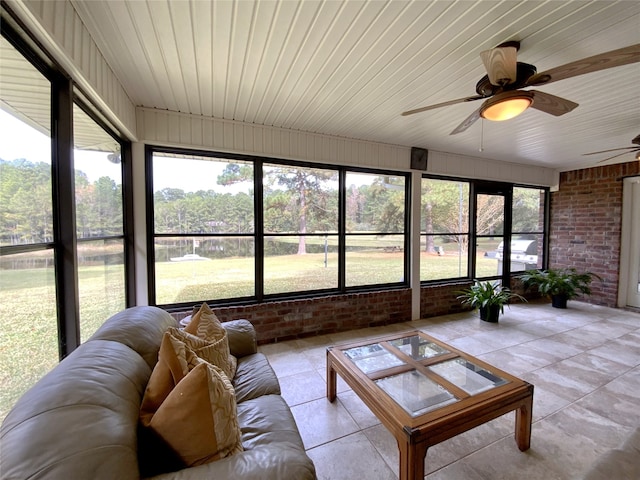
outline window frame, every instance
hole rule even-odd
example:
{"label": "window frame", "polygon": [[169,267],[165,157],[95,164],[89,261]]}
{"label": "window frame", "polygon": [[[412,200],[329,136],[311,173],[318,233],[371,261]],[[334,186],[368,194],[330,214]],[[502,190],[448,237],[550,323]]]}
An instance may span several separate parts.
{"label": "window frame", "polygon": [[[467,234],[469,238],[469,247],[467,253],[467,275],[462,277],[430,280],[421,280],[419,285],[444,285],[473,280],[476,269],[476,250],[470,246],[478,236],[474,217],[475,207],[475,198],[477,193],[500,194],[505,198],[504,212],[505,216],[504,220],[505,256],[510,254],[510,245],[512,236],[523,232],[514,232],[512,224],[513,190],[517,188],[526,188],[542,191],[544,195],[544,210],[543,231],[527,232],[542,236],[543,242],[541,251],[543,256],[541,264],[543,269],[548,268],[549,256],[550,197],[550,188],[541,186],[466,178],[452,177],[424,174],[419,178],[424,179],[443,180],[447,181],[469,183],[468,200],[469,204],[468,219],[469,230]],[[502,280],[504,284],[509,284],[511,278],[520,273],[519,271],[510,272],[510,262],[503,262],[503,271],[490,278]],[[425,234],[420,227],[420,238],[430,235],[437,236],[437,234]],[[422,223],[422,204],[420,210],[420,226]]]}
{"label": "window frame", "polygon": [[[147,237],[147,272],[149,305],[155,305],[168,311],[182,311],[196,304],[203,302],[218,306],[256,304],[270,301],[317,297],[329,294],[346,294],[358,292],[408,288],[409,284],[410,207],[411,173],[407,172],[329,164],[314,163],[305,161],[213,151],[146,144],[145,151]],[[158,304],[156,300],[155,256],[154,239],[163,237],[210,237],[215,235],[210,234],[182,233],[155,234],[153,164],[153,156],[155,152],[169,154],[198,156],[249,162],[253,164],[254,172],[253,186],[254,196],[254,234],[243,234],[248,237],[253,236],[255,244],[255,284],[254,295],[247,297],[216,299],[206,299],[168,304]],[[299,235],[299,233],[284,232],[276,233],[264,231],[263,204],[264,195],[263,182],[265,164],[287,167],[332,170],[338,172],[338,279],[336,288],[319,289],[268,294],[264,293],[264,246],[266,237],[289,236]],[[390,283],[346,287],[345,283],[346,273],[345,257],[346,233],[346,190],[345,185],[347,173],[362,173],[379,176],[404,177],[404,216],[403,267],[404,275],[402,281]],[[305,236],[323,237],[326,233],[305,233]],[[238,234],[229,234],[226,236],[238,236]]]}
{"label": "window frame", "polygon": [[[55,61],[15,15],[4,1],[0,9],[2,24],[1,35],[37,70],[51,83],[50,107],[51,173],[53,223],[53,242],[0,247],[0,256],[48,250],[53,250],[56,294],[56,308],[59,360],[63,359],[80,345],[80,330],[76,226],[75,215],[75,171],[73,159],[73,105],[83,106],[84,111],[121,145],[123,206],[123,235],[118,237],[123,240],[125,259],[125,289],[126,307],[132,306],[136,300],[134,235],[133,228],[133,193],[131,155],[131,143],[104,121],[98,111],[87,99],[82,90]],[[100,240],[96,237],[87,240]]]}

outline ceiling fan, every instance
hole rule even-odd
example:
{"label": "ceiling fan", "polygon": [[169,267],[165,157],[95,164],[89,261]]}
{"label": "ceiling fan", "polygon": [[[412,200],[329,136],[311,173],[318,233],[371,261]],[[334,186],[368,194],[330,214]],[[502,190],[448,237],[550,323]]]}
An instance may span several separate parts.
{"label": "ceiling fan", "polygon": [[635,146],[624,147],[605,150],[601,151],[591,152],[583,154],[584,155],[592,155],[605,153],[624,150],[622,153],[618,153],[614,155],[601,160],[596,163],[601,163],[618,157],[624,155],[628,153],[636,152],[635,158],[640,161],[640,134],[630,141]]}
{"label": "ceiling fan", "polygon": [[486,99],[481,106],[451,132],[451,136],[463,132],[480,118],[498,121],[514,118],[529,107],[557,116],[563,115],[573,110],[578,104],[569,100],[537,90],[521,90],[526,87],[543,85],[568,78],[640,61],[640,44],[633,45],[582,59],[538,73],[535,66],[517,61],[517,52],[520,46],[520,41],[509,41],[489,50],[479,53],[487,72],[476,85],[476,95],[427,106],[403,112],[403,116],[411,115],[429,110],[465,102]]}

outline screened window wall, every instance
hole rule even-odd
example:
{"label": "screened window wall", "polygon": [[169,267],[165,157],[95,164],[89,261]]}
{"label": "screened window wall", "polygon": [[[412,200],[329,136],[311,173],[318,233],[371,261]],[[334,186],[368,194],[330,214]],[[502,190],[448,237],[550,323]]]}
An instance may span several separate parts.
{"label": "screened window wall", "polygon": [[125,243],[123,189],[123,167],[119,160],[121,144],[90,116],[86,104],[75,103],[72,84],[27,37],[3,9],[2,14],[2,33],[0,40],[0,309],[4,324],[0,331],[0,421],[5,416],[18,397],[91,334],[110,316],[126,306],[127,286],[124,267]]}
{"label": "screened window wall", "polygon": [[[467,278],[499,278],[503,277],[504,249],[504,238],[510,239],[510,261],[507,266],[509,274],[526,270],[545,268],[546,224],[546,204],[548,200],[548,190],[534,187],[509,186],[509,195],[479,194],[475,196],[475,231],[470,231],[470,219],[474,212],[470,212],[471,196],[473,181],[422,177],[421,193],[420,278],[422,282],[433,282]],[[510,222],[505,222],[505,212],[511,212]],[[472,256],[469,251],[470,242],[476,246]],[[505,225],[510,225],[510,230],[505,232]],[[504,190],[504,183],[499,187]]]}
{"label": "screened window wall", "polygon": [[468,258],[469,238],[469,182],[426,178],[422,178],[421,205],[421,240],[420,277],[421,281],[428,281],[447,280],[468,277],[469,265]]}
{"label": "screened window wall", "polygon": [[252,157],[235,157],[149,147],[147,152],[148,172],[152,182],[150,200],[153,230],[150,234],[154,259],[150,264],[149,296],[158,305],[177,307],[204,301],[220,302],[247,301],[396,285],[405,285],[407,228],[407,176],[398,173],[362,171],[336,167],[282,162]]}
{"label": "screened window wall", "polygon": [[[20,395],[59,362],[58,327],[57,323],[52,186],[51,82],[16,50],[4,37],[0,37],[0,62],[2,66],[0,78],[0,137],[0,242],[2,254],[0,258],[0,313],[3,323],[0,335],[0,421]],[[22,85],[27,86],[30,110],[25,112],[23,106]]]}
{"label": "screened window wall", "polygon": [[77,260],[81,341],[88,339],[105,320],[126,307],[125,244],[121,145],[76,102],[73,107],[75,207],[77,246],[76,250]]}

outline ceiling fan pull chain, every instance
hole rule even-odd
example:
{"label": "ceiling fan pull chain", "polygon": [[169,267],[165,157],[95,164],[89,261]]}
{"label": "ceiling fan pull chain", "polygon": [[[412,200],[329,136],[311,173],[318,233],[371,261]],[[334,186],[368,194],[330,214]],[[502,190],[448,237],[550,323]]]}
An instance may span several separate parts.
{"label": "ceiling fan pull chain", "polygon": [[483,144],[484,130],[484,120],[485,119],[481,118],[481,132],[480,143],[479,152],[483,152],[484,150]]}

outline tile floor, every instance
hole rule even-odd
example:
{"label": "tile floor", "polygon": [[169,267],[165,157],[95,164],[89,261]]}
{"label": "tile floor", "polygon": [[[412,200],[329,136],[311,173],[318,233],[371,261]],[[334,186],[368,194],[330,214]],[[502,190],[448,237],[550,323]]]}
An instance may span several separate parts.
{"label": "tile floor", "polygon": [[506,309],[498,324],[482,323],[473,312],[420,320],[388,326],[357,330],[261,346],[260,350],[267,355],[280,381],[283,396],[291,407],[308,453],[315,463],[319,479],[343,480],[366,479],[398,479],[398,454],[395,440],[364,404],[338,376],[338,399],[332,404],[326,398],[325,352],[328,345],[411,329],[421,330],[535,385],[531,449],[520,453],[513,438],[515,416],[513,412],[435,446],[428,451],[425,464],[426,478],[430,480],[565,479],[580,478],[600,454],[619,445],[640,423],[640,313],[613,309],[573,301],[566,310],[555,309],[544,303],[518,304]]}

